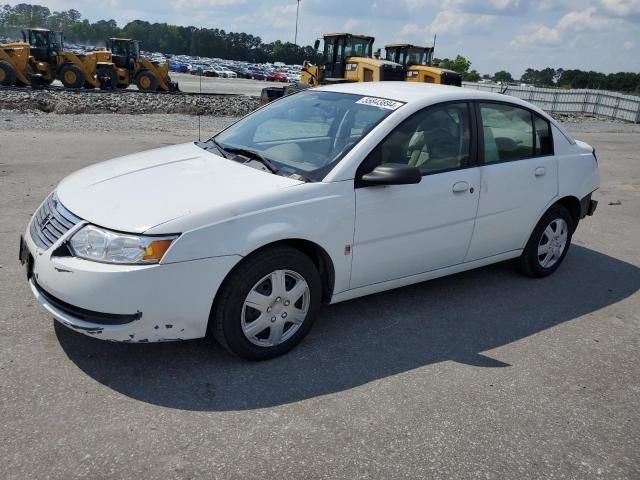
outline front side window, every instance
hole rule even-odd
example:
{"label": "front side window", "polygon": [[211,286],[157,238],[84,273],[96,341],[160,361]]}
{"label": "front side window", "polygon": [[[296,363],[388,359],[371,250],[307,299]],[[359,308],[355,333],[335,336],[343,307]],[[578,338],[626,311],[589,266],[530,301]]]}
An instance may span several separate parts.
{"label": "front side window", "polygon": [[405,163],[419,168],[422,174],[430,174],[462,168],[470,165],[470,155],[471,133],[469,108],[467,103],[451,103],[438,106],[430,107],[409,117],[384,139],[371,153],[363,165],[363,173],[367,173],[382,163]]}
{"label": "front side window", "polygon": [[552,154],[552,143],[549,124],[545,119],[529,111],[519,107],[510,105],[485,103],[480,105],[480,109],[484,139],[484,163],[498,163]]}
{"label": "front side window", "polygon": [[284,174],[299,174],[310,180],[319,181],[363,138],[386,117],[404,104],[395,101],[375,99],[358,95],[308,90],[281,99],[246,117],[214,138],[223,148],[251,150],[265,156]]}

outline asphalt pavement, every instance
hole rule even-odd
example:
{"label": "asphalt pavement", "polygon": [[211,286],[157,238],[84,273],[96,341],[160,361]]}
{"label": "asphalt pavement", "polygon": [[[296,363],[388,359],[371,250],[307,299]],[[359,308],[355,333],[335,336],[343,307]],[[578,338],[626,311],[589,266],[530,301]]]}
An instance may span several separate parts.
{"label": "asphalt pavement", "polygon": [[80,167],[118,155],[194,139],[195,121],[186,117],[69,116],[0,113],[0,365],[0,479],[43,479],[298,478],[559,479],[640,479],[640,361],[640,131],[613,127],[574,128],[598,150],[603,179],[597,214],[580,225],[565,263],[553,276],[539,281],[522,276],[509,262],[324,308],[309,337],[288,355],[265,363],[249,363],[233,358],[207,340],[159,344],[114,344],[79,335],[57,324],[33,299],[18,259],[18,239],[35,208],[60,179]]}

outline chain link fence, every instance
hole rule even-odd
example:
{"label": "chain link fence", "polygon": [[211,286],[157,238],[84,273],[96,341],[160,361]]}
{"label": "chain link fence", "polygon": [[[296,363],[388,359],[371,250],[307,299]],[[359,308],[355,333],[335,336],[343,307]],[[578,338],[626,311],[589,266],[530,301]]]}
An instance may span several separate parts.
{"label": "chain link fence", "polygon": [[464,87],[480,90],[507,94],[527,101],[550,113],[579,115],[583,114],[606,117],[612,119],[640,123],[640,96],[626,95],[610,91],[587,89],[565,89],[539,88],[527,86],[517,86],[463,82]]}

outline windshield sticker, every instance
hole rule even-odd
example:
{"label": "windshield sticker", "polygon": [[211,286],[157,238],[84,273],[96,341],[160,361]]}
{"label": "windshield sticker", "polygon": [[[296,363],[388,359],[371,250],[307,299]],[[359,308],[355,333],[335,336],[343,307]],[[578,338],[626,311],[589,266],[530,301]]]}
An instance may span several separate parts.
{"label": "windshield sticker", "polygon": [[356,102],[358,104],[369,105],[390,110],[395,110],[404,105],[404,103],[386,99],[371,97],[364,97]]}

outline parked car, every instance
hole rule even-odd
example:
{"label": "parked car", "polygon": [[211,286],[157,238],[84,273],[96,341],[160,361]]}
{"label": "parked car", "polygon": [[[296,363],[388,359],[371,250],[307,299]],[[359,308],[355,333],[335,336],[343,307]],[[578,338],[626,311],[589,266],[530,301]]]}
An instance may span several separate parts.
{"label": "parked car", "polygon": [[281,72],[273,72],[270,79],[271,81],[284,82],[288,82],[288,79],[286,74]]}
{"label": "parked car", "polygon": [[171,72],[184,73],[188,73],[189,71],[188,65],[181,63],[175,62],[171,62],[170,65],[170,70]]}
{"label": "parked car", "polygon": [[267,79],[267,75],[264,71],[256,69],[250,69],[250,78],[256,80],[265,80]]}
{"label": "parked car", "polygon": [[68,328],[100,339],[131,342],[148,342],[192,339],[212,334],[222,346],[242,358],[260,360],[286,353],[308,333],[322,303],[339,302],[515,258],[524,272],[536,278],[550,275],[564,262],[577,224],[596,209],[592,194],[599,186],[598,164],[593,147],[572,138],[556,121],[535,106],[514,97],[436,85],[396,82],[372,82],[335,85],[301,91],[255,111],[209,140],[161,148],[90,166],[65,178],[36,210],[21,241],[20,254],[33,294],[49,313]]}

